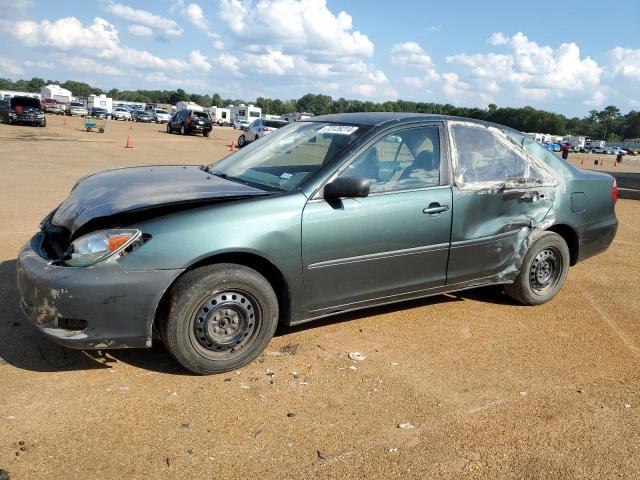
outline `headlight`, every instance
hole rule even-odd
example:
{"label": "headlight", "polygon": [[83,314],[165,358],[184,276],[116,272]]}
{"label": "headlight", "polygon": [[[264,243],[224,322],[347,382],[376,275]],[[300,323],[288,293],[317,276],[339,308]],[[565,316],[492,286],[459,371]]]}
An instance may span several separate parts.
{"label": "headlight", "polygon": [[9,117],[16,117],[17,114],[12,112],[10,112],[9,115]]}
{"label": "headlight", "polygon": [[140,240],[140,245],[144,243],[140,230],[134,229],[108,229],[88,234],[78,238],[71,243],[65,259],[64,264],[68,266],[88,266],[104,260],[116,254],[124,254],[127,247],[132,246],[136,241]]}

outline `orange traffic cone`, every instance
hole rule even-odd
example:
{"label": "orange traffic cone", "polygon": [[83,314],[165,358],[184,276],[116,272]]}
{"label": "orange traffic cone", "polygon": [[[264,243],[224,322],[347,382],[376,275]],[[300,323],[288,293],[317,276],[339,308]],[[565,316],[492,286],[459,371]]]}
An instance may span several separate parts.
{"label": "orange traffic cone", "polygon": [[64,126],[68,125],[67,119],[65,114],[63,121],[63,125],[66,125]]}
{"label": "orange traffic cone", "polygon": [[134,129],[132,128],[133,124],[131,121],[129,125],[129,130],[130,130]]}
{"label": "orange traffic cone", "polygon": [[230,146],[230,151],[232,152],[236,152],[238,150],[235,144],[235,140],[234,142],[233,140]]}
{"label": "orange traffic cone", "polygon": [[584,156],[581,160],[580,164],[583,165],[584,165]]}
{"label": "orange traffic cone", "polygon": [[125,148],[133,148],[133,146],[132,142],[129,135],[128,135],[126,143],[124,147]]}

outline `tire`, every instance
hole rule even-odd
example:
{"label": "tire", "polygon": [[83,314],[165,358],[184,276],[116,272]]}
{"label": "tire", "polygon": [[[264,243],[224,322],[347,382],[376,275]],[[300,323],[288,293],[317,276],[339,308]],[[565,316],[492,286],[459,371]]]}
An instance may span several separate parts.
{"label": "tire", "polygon": [[180,134],[183,135],[183,136],[187,134],[186,129],[184,124],[182,124],[180,128]]}
{"label": "tire", "polygon": [[167,133],[171,134],[172,132],[172,130],[169,123],[168,122],[167,127],[166,129]]}
{"label": "tire", "polygon": [[169,310],[160,324],[160,334],[165,345],[176,360],[189,371],[201,375],[225,372],[236,369],[248,364],[260,355],[272,338],[278,323],[279,308],[276,296],[269,282],[255,270],[237,264],[223,263],[199,268],[184,274],[170,291]]}
{"label": "tire", "polygon": [[208,130],[204,130],[203,132],[203,136],[205,137],[209,137],[210,131]]}
{"label": "tire", "polygon": [[46,127],[47,121],[46,123],[46,119],[44,119],[44,120],[40,125],[40,127],[44,127],[42,128]]}
{"label": "tire", "polygon": [[238,147],[242,147],[246,144],[246,140],[245,135],[241,135],[238,139],[237,141],[237,145]]}
{"label": "tire", "polygon": [[538,305],[548,302],[557,294],[564,284],[567,276],[570,263],[570,254],[568,246],[562,237],[554,232],[537,230],[530,237],[530,245],[525,255],[521,269],[514,283],[505,285],[505,291],[514,300],[524,305]]}

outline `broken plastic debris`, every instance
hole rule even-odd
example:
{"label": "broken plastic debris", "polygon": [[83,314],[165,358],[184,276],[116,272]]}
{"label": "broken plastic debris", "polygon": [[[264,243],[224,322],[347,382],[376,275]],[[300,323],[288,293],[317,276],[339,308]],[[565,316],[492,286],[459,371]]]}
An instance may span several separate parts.
{"label": "broken plastic debris", "polygon": [[249,389],[250,387],[248,385],[242,384],[241,383],[240,388],[245,389]]}
{"label": "broken plastic debris", "polygon": [[357,367],[356,367],[352,365],[353,366],[349,366],[348,368],[354,371],[358,370],[357,369]]}
{"label": "broken plastic debris", "polygon": [[272,369],[268,368],[265,371],[266,375],[272,377],[276,374],[275,373]]}
{"label": "broken plastic debris", "polygon": [[324,460],[328,457],[327,456],[323,451],[319,450],[317,450],[317,454],[320,459]]}
{"label": "broken plastic debris", "polygon": [[525,396],[529,393],[525,390],[521,391],[520,390],[520,394],[521,396]]}
{"label": "broken plastic debris", "polygon": [[389,448],[388,451],[390,453],[394,453],[398,451],[398,448]]}
{"label": "broken plastic debris", "polygon": [[625,404],[625,406],[624,404],[625,408],[629,409],[630,407],[631,409],[631,405],[629,404]]}
{"label": "broken plastic debris", "polygon": [[399,366],[399,363],[395,362],[391,362],[391,366]]}
{"label": "broken plastic debris", "polygon": [[362,361],[366,359],[366,356],[363,354],[359,352],[350,352],[348,355],[348,356],[351,360],[358,361]]}
{"label": "broken plastic debris", "polygon": [[399,428],[407,430],[412,429],[416,428],[415,427],[414,425],[407,421],[407,422],[400,423],[398,426]]}
{"label": "broken plastic debris", "polygon": [[294,379],[298,379],[299,377],[299,373],[295,371],[293,371],[292,374]]}

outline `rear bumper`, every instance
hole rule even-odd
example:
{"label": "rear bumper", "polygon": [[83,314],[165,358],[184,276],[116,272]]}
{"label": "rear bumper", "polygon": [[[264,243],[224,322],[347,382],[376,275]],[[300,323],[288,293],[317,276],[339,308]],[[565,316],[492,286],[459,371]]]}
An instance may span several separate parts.
{"label": "rear bumper", "polygon": [[586,259],[604,251],[610,246],[614,239],[618,228],[618,222],[614,215],[609,218],[589,223],[578,228],[579,250],[578,262]]}
{"label": "rear bumper", "polygon": [[20,307],[24,314],[41,332],[54,341],[66,347],[85,349],[129,348],[150,347],[152,342],[152,326],[157,306],[165,291],[183,270],[128,271],[115,261],[100,263],[93,267],[78,268],[57,266],[52,264],[38,253],[42,239],[41,234],[37,234],[19,253],[17,264],[17,283],[20,294]]}

